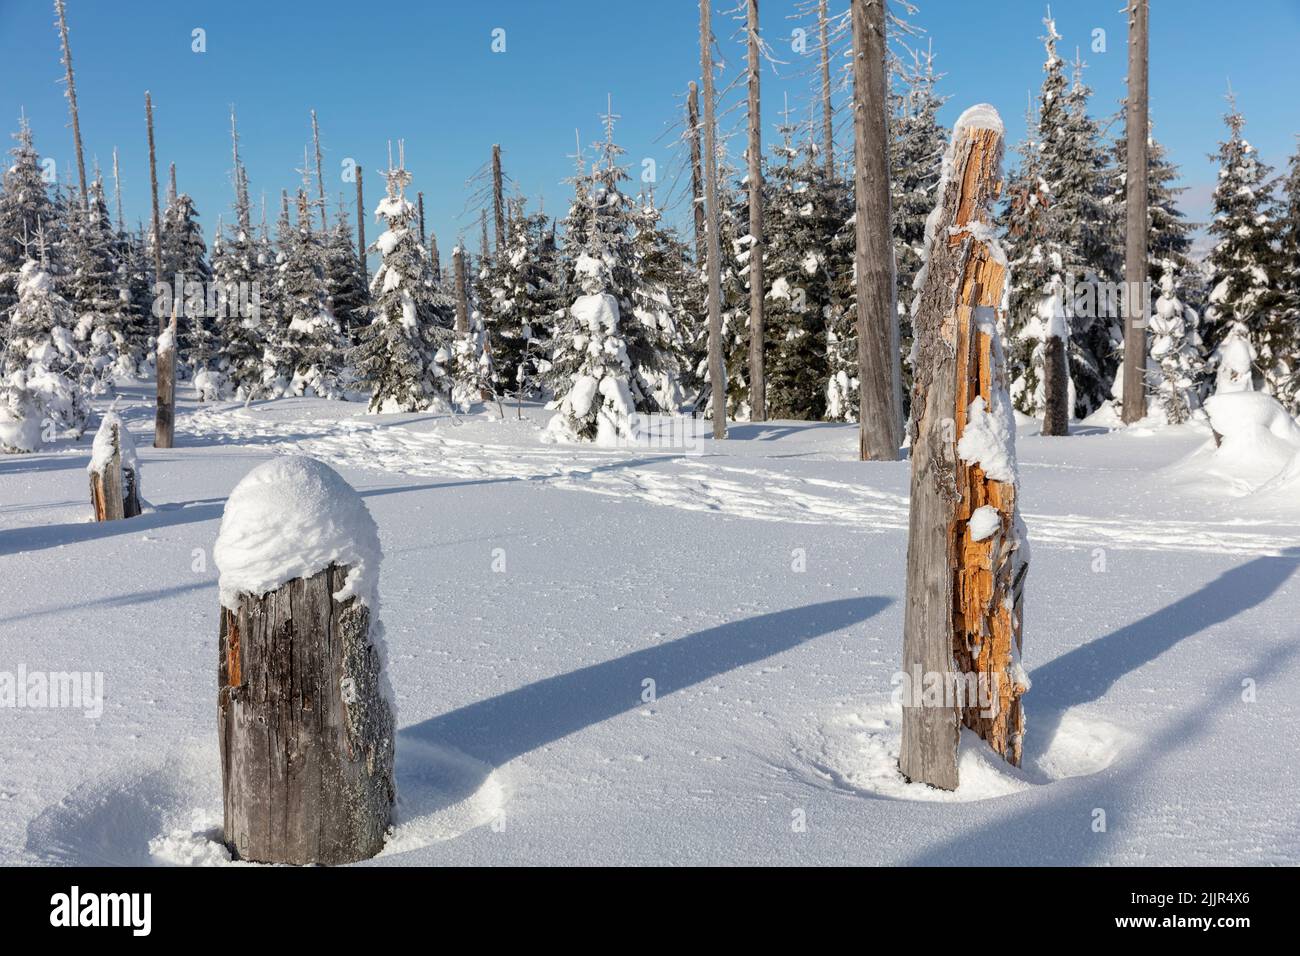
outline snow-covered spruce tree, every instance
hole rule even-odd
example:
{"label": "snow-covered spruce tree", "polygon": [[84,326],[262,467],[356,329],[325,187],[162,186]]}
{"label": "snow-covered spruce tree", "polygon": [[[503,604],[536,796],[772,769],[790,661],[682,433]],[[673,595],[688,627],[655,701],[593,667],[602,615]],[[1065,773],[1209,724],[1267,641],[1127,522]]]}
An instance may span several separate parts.
{"label": "snow-covered spruce tree", "polygon": [[1213,196],[1213,219],[1208,230],[1216,242],[1209,255],[1213,286],[1205,313],[1204,336],[1208,346],[1215,349],[1238,323],[1243,326],[1258,361],[1254,389],[1275,392],[1295,366],[1296,331],[1282,326],[1274,280],[1278,264],[1274,243],[1278,238],[1278,224],[1271,189],[1272,169],[1261,161],[1255,149],[1242,135],[1245,120],[1232,99],[1225,120],[1230,134],[1214,156],[1219,162],[1218,180]]}
{"label": "snow-covered spruce tree", "polygon": [[25,262],[35,253],[38,231],[48,230],[56,217],[56,211],[44,178],[41,160],[34,147],[29,123],[24,115],[16,135],[17,145],[10,150],[13,160],[0,179],[0,320],[3,320],[16,301],[18,276]]}
{"label": "snow-covered spruce tree", "polygon": [[[1089,92],[1077,70],[1074,84],[1068,90],[1063,63],[1055,48],[1060,37],[1051,18],[1046,18],[1046,75],[1039,95],[1037,120],[1021,153],[1021,164],[1012,180],[1002,218],[1011,261],[1010,306],[1007,322],[1012,398],[1019,411],[1039,417],[1043,411],[1041,348],[1046,330],[1044,304],[1057,288],[1064,288],[1070,325],[1069,362],[1075,416],[1090,415],[1109,395],[1117,364],[1121,325],[1110,298],[1098,295],[1097,280],[1106,280],[1107,243],[1113,229],[1114,213],[1104,201],[1111,188],[1097,126],[1085,113]],[[1070,281],[1083,284],[1071,289]]]}
{"label": "snow-covered spruce tree", "polygon": [[1196,312],[1181,301],[1177,287],[1178,263],[1171,259],[1165,259],[1160,280],[1160,293],[1149,321],[1150,336],[1149,363],[1155,366],[1153,390],[1168,422],[1175,425],[1185,422],[1200,404],[1199,389],[1204,367],[1202,345],[1198,330],[1199,320]]}
{"label": "snow-covered spruce tree", "polygon": [[828,360],[828,326],[840,307],[841,288],[836,280],[852,270],[851,243],[845,243],[840,234],[851,212],[852,197],[838,177],[828,178],[817,145],[811,140],[795,148],[786,137],[776,154],[782,159],[768,173],[769,194],[766,198],[768,247],[765,262],[768,301],[766,331],[768,408],[770,417],[814,421],[826,416],[829,382],[836,381]]}
{"label": "snow-covered spruce tree", "polygon": [[[605,139],[594,146],[597,156],[588,173],[581,172],[572,180],[576,195],[565,221],[566,248],[577,257],[570,261],[561,288],[566,298],[576,292],[584,294],[591,278],[577,267],[583,256],[602,261],[609,291],[618,302],[622,323],[620,327],[630,364],[629,384],[637,410],[644,413],[660,411],[651,382],[670,362],[652,329],[645,327],[635,315],[634,290],[640,285],[634,243],[636,213],[634,201],[623,191],[623,184],[630,178],[619,158],[626,152],[613,139],[615,114],[604,115]],[[553,369],[547,374],[557,394],[568,387],[568,374]]]}
{"label": "snow-covered spruce tree", "polygon": [[124,247],[111,223],[104,196],[102,180],[96,175],[88,190],[87,207],[68,228],[69,273],[64,280],[64,293],[76,316],[75,337],[86,360],[82,368],[85,384],[93,395],[113,394],[115,375],[132,373],[128,336],[131,331],[132,317],[128,308],[130,291],[122,285]]}
{"label": "snow-covered spruce tree", "polygon": [[346,347],[339,325],[330,310],[325,277],[323,244],[313,230],[313,211],[305,190],[298,191],[298,225],[281,237],[277,300],[281,308],[277,379],[284,382],[284,393],[297,396],[308,395],[323,398],[341,398],[340,378]]}
{"label": "snow-covered spruce tree", "polygon": [[[1284,183],[1283,194],[1283,217],[1279,249],[1281,264],[1278,270],[1279,301],[1276,308],[1280,328],[1292,330],[1293,340],[1300,339],[1300,146],[1289,161],[1289,171]],[[1292,414],[1300,413],[1300,363],[1292,361],[1289,375],[1281,377],[1277,384],[1277,397]],[[1300,342],[1296,342],[1292,355],[1300,351]]]}
{"label": "snow-covered spruce tree", "polygon": [[342,330],[346,340],[353,345],[359,342],[362,330],[370,323],[369,289],[364,269],[357,251],[345,206],[340,205],[335,222],[325,241],[324,250],[325,283],[332,311]]}
{"label": "snow-covered spruce tree", "polygon": [[566,386],[552,404],[558,411],[547,426],[547,436],[553,440],[595,442],[606,446],[634,440],[636,435],[633,419],[636,409],[631,389],[632,365],[620,327],[620,308],[618,298],[609,291],[612,281],[607,261],[582,251],[574,264],[575,274],[584,291],[574,301],[556,332],[556,363],[567,377]]}
{"label": "snow-covered spruce tree", "polygon": [[78,350],[74,335],[75,316],[71,305],[56,289],[54,280],[41,261],[29,260],[21,268],[18,283],[18,300],[11,311],[8,338],[5,348],[3,378],[19,392],[28,391],[42,422],[42,431],[51,430],[56,433],[71,432],[78,438],[84,431],[90,415],[89,398],[83,386],[84,358]]}
{"label": "snow-covered spruce tree", "polygon": [[119,231],[122,254],[118,282],[123,298],[123,307],[128,317],[126,336],[132,376],[136,378],[149,377],[148,358],[152,350],[158,322],[153,313],[154,289],[153,262],[145,229],[141,223],[134,232]]}
{"label": "snow-covered spruce tree", "polygon": [[633,237],[636,283],[632,290],[633,317],[649,334],[660,357],[660,368],[647,376],[659,408],[667,412],[676,412],[688,399],[683,383],[690,370],[690,344],[693,336],[692,321],[688,306],[690,293],[687,249],[675,229],[661,225],[662,212],[656,204],[652,191],[638,198]]}
{"label": "snow-covered spruce tree", "polygon": [[464,413],[468,413],[476,403],[499,401],[501,390],[489,339],[485,333],[481,314],[476,310],[469,315],[470,327],[468,331],[456,334],[453,345],[452,376],[452,402],[455,408]]}
{"label": "snow-covered spruce tree", "polygon": [[537,364],[549,353],[551,329],[557,315],[563,308],[559,295],[559,262],[549,219],[542,213],[528,215],[521,201],[511,203],[505,253],[480,271],[466,294],[472,293],[488,339],[500,389],[517,395],[522,382],[526,395],[538,383]]}
{"label": "snow-covered spruce tree", "polygon": [[914,296],[913,286],[921,264],[925,238],[925,223],[936,202],[935,192],[940,178],[942,159],[947,143],[947,129],[937,121],[937,113],[947,98],[938,96],[935,87],[942,75],[934,72],[933,55],[928,52],[914,54],[912,62],[906,69],[891,71],[891,80],[899,79],[903,86],[893,98],[894,106],[890,118],[889,158],[890,162],[892,225],[895,253],[897,302],[900,325],[900,346],[902,353],[902,394],[906,406],[911,399],[911,303]]}
{"label": "snow-covered spruce tree", "polygon": [[348,354],[361,386],[371,391],[371,412],[403,412],[450,408],[452,344],[450,300],[437,290],[429,260],[414,223],[416,209],[403,195],[411,180],[410,173],[401,167],[386,171],[387,193],[375,212],[387,227],[370,248],[383,258],[370,286],[373,319],[362,333],[361,342]]}
{"label": "snow-covered spruce tree", "polygon": [[178,315],[180,359],[196,372],[206,367],[214,360],[216,352],[213,321],[206,313],[206,285],[212,277],[206,246],[193,201],[187,193],[171,194],[162,218],[161,238],[163,274],[159,281],[171,284],[173,297],[183,302],[184,316]]}
{"label": "snow-covered spruce tree", "polygon": [[242,401],[259,396],[263,382],[263,359],[265,348],[265,315],[262,308],[263,287],[259,245],[249,226],[240,225],[243,218],[237,215],[236,222],[226,234],[214,242],[212,258],[213,278],[218,286],[220,304],[216,321],[219,346],[218,370],[223,377],[227,393]]}
{"label": "snow-covered spruce tree", "polygon": [[1214,394],[1226,394],[1255,390],[1257,352],[1251,341],[1251,332],[1244,322],[1233,322],[1210,357],[1209,366],[1215,370]]}

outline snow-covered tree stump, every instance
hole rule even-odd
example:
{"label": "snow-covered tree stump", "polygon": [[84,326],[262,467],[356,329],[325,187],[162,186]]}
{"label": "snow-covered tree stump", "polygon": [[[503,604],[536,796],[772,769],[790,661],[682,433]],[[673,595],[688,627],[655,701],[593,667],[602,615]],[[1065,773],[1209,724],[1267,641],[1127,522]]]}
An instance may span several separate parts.
{"label": "snow-covered tree stump", "polygon": [[110,411],[104,415],[93,442],[91,460],[88,466],[91,502],[96,521],[100,522],[134,517],[141,514],[141,472],[131,435],[115,412]]}
{"label": "snow-covered tree stump", "polygon": [[256,467],[230,494],[214,555],[221,574],[218,716],[222,767],[225,840],[235,858],[260,862],[335,865],[371,858],[381,850],[393,807],[394,718],[377,615],[377,581],[381,554],[376,527],[360,496],[332,469],[308,457],[285,456]]}
{"label": "snow-covered tree stump", "polygon": [[911,780],[955,790],[960,725],[970,727],[1011,764],[1019,764],[1024,722],[1020,699],[1028,684],[1020,665],[1021,613],[1027,546],[1016,503],[1015,426],[997,325],[1008,265],[995,239],[989,210],[1001,187],[1002,124],[994,108],[984,105],[967,110],[957,122],[944,164],[936,211],[927,226],[927,255],[914,314],[916,343],[911,444],[912,466],[903,669],[923,693],[904,707],[900,770]]}

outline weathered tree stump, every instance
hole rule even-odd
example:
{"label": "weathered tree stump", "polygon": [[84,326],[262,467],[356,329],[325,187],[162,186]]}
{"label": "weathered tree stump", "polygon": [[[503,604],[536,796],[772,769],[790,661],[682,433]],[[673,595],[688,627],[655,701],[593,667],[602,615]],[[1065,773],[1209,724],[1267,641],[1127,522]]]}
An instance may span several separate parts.
{"label": "weathered tree stump", "polygon": [[991,106],[969,109],[958,121],[945,163],[936,216],[927,230],[928,259],[915,313],[917,345],[913,395],[912,466],[903,670],[927,686],[936,681],[942,694],[906,702],[899,767],[907,778],[945,789],[956,789],[959,726],[970,727],[1011,764],[1020,764],[1024,719],[1019,697],[1028,687],[1020,663],[1022,587],[1027,566],[1025,533],[1016,508],[1015,430],[997,325],[1007,267],[992,230],[990,208],[1001,187],[1002,125]]}
{"label": "weathered tree stump", "polygon": [[[235,858],[257,862],[338,865],[369,858],[381,851],[394,804],[394,714],[385,693],[380,651],[371,634],[371,607],[356,593],[358,574],[377,575],[377,555],[357,567],[341,561],[292,579],[265,593],[240,592],[232,601],[226,588],[268,568],[285,567],[331,552],[348,553],[345,536],[360,514],[374,528],[359,497],[332,471],[308,459],[279,459],[258,468],[231,495],[217,548],[223,591],[219,635],[218,723],[222,771],[225,840]],[[316,482],[285,494],[278,486],[231,519],[243,486],[267,468],[296,467],[299,461],[325,471],[336,484]],[[328,496],[340,486],[352,494],[351,511],[330,517]],[[277,540],[301,530],[302,553],[276,552]],[[282,477],[273,473],[265,486]]]}
{"label": "weathered tree stump", "polygon": [[141,514],[140,488],[141,484],[140,470],[131,436],[117,415],[110,411],[103,417],[93,443],[91,461],[88,468],[91,504],[97,522],[131,518]]}

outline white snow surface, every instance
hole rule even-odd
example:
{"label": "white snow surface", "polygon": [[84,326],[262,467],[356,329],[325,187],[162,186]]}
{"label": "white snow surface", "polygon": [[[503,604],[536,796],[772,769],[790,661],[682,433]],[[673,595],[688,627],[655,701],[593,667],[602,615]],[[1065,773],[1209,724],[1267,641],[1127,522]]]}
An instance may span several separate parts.
{"label": "white snow surface", "polygon": [[260,596],[296,578],[306,578],[334,564],[351,568],[345,587],[334,596],[341,601],[355,596],[371,608],[377,608],[377,583],[382,553],[376,525],[363,500],[339,474],[323,462],[301,455],[278,456],[252,469],[230,492],[212,554],[220,574],[219,589],[222,606],[237,610],[241,594]]}
{"label": "white snow surface", "polygon": [[[902,646],[909,464],[858,462],[855,426],[783,421],[731,424],[726,442],[711,441],[709,423],[646,417],[651,437],[689,434],[690,443],[611,448],[538,442],[551,413],[525,403],[522,419],[436,413],[367,416],[364,403],[301,398],[201,405],[179,394],[175,449],[139,448],[155,510],[134,520],[90,523],[84,473],[93,438],[62,439],[37,454],[0,457],[0,675],[18,668],[104,673],[104,713],[0,706],[0,864],[234,865],[221,847],[221,783],[213,695],[220,596],[211,548],[240,483],[258,467],[306,455],[330,466],[364,501],[385,560],[371,569],[382,594],[387,669],[398,703],[396,825],[375,865],[600,864],[1294,865],[1300,862],[1300,805],[1291,797],[1300,754],[1300,651],[1294,616],[1300,600],[1300,495],[1272,498],[1267,513],[1254,510],[1258,492],[1225,480],[1186,482],[1215,451],[1208,425],[1082,430],[1068,438],[1040,438],[1032,421],[1018,433],[1019,503],[1035,550],[1025,585],[1024,667],[1031,679],[1024,767],[1012,770],[964,734],[959,791],[949,795],[904,781],[896,771],[900,714],[891,699]],[[140,435],[152,428],[152,384],[123,385],[117,414]],[[1107,833],[1091,830],[1096,807],[1107,809]]]}

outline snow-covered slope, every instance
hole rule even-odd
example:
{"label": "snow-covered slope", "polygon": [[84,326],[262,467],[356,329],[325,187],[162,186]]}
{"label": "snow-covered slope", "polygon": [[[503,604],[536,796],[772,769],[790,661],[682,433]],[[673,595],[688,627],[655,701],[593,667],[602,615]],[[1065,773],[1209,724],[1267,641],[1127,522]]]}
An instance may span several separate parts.
{"label": "snow-covered slope", "polygon": [[142,390],[118,407],[136,436],[153,511],[125,523],[89,524],[85,474],[90,439],[48,454],[0,457],[0,670],[103,672],[104,714],[94,721],[71,709],[0,708],[0,862],[222,863],[216,729],[217,568],[211,556],[227,497],[248,471],[275,455],[308,454],[330,465],[362,494],[384,548],[378,592],[398,717],[399,824],[380,863],[1300,863],[1300,808],[1296,805],[1300,664],[1294,609],[1300,596],[1300,505],[1260,516],[1237,487],[1180,481],[1210,437],[1204,425],[1039,438],[1031,427],[1018,437],[1023,509],[1034,548],[1027,593],[1025,662],[1031,674],[1025,768],[1014,772],[967,745],[957,795],[907,785],[894,771],[899,712],[889,703],[901,647],[907,464],[859,464],[853,426],[781,422],[733,426],[728,442],[609,450],[540,442],[549,412],[525,406],[525,421],[423,414],[365,417],[363,405],[294,399],[244,406],[180,404],[175,450],[148,448],[151,408]]}

